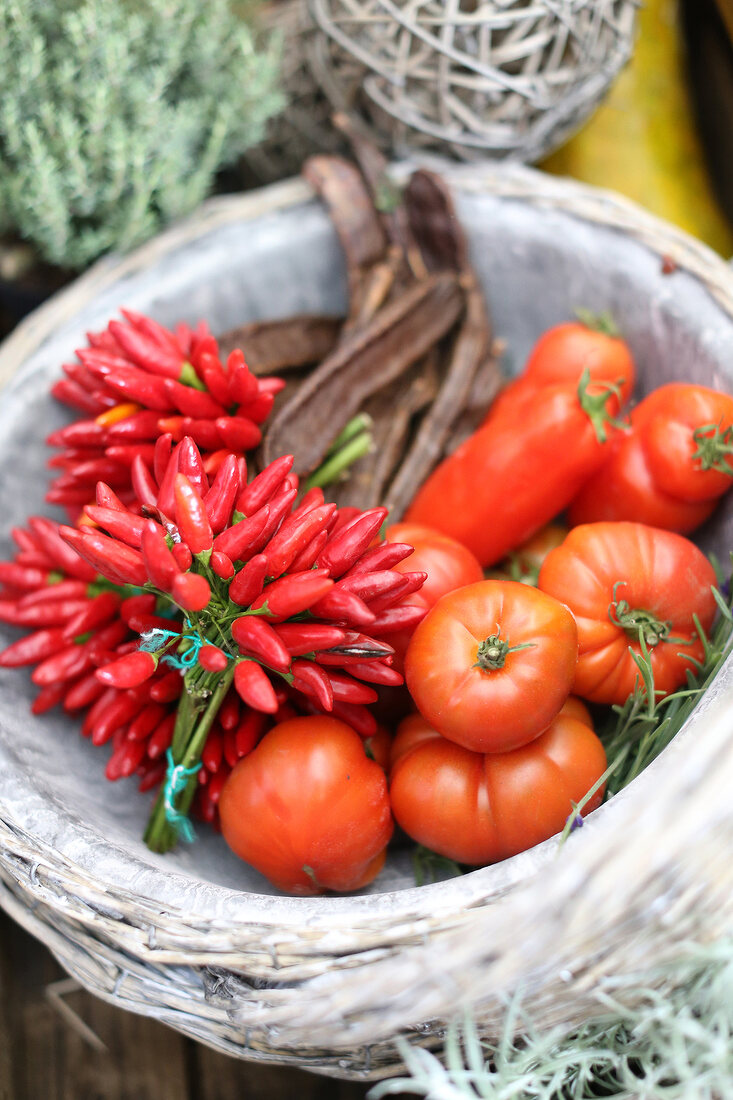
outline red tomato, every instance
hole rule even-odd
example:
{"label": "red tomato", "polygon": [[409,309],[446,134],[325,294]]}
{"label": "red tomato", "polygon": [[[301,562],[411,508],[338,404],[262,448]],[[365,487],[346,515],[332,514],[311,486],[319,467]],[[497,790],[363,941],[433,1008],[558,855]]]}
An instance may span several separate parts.
{"label": "red tomato", "polygon": [[632,654],[642,654],[640,638],[642,633],[648,646],[656,690],[666,695],[685,681],[687,670],[694,667],[690,659],[702,660],[703,648],[694,628],[693,615],[697,615],[704,630],[710,629],[717,609],[711,588],[716,578],[712,566],[696,546],[678,534],[636,523],[608,523],[586,524],[572,529],[563,544],[548,555],[539,574],[539,588],[567,605],[575,616],[578,628],[579,653],[573,692],[593,702],[622,704],[634,689],[640,674]]}
{"label": "red tomato", "polygon": [[532,587],[511,581],[487,580],[444,595],[416,629],[405,659],[406,683],[419,710],[439,733],[465,747],[478,752],[502,752],[528,743],[549,726],[566,700],[574,678],[577,650],[577,633],[574,619],[566,607]]}
{"label": "red tomato", "polygon": [[382,868],[393,828],[384,770],[366,755],[362,740],[348,725],[332,717],[314,716],[288,720],[270,730],[257,747],[234,768],[221,793],[219,808],[223,837],[238,856],[265,875],[278,889],[298,895],[316,894],[327,890],[346,891],[358,889],[370,882]]}
{"label": "red tomato", "polygon": [[[483,579],[483,570],[472,552],[454,539],[432,528],[416,524],[398,523],[388,528],[385,533],[385,540],[394,543],[405,543],[414,547],[413,554],[392,568],[402,572],[427,572],[427,579],[419,590],[406,598],[405,602],[428,609],[432,607],[441,596],[457,588]],[[389,641],[395,650],[393,665],[400,672],[404,666],[404,655],[415,628],[389,635]]]}
{"label": "red tomato", "polygon": [[363,746],[368,757],[376,762],[384,771],[388,769],[393,738],[386,726],[378,724],[374,733],[362,739]]}
{"label": "red tomato", "polygon": [[569,696],[559,713],[580,721],[591,729],[595,728],[592,716],[586,704],[577,696]]}
{"label": "red tomato", "polygon": [[630,520],[684,533],[692,531],[710,515],[719,497],[730,488],[733,468],[728,459],[733,429],[733,397],[699,385],[672,383],[656,389],[635,408],[631,415],[632,431],[615,439],[606,461],[575,498],[570,511],[571,522],[575,524],[606,520]]}
{"label": "red tomato", "polygon": [[607,443],[601,442],[597,433],[616,430],[600,424],[608,412],[615,415],[618,405],[613,395],[591,397],[571,386],[551,386],[530,390],[505,415],[489,421],[440,464],[425,482],[407,512],[407,522],[430,524],[467,546],[484,566],[493,564],[529,538],[564,509],[605,460]]}
{"label": "red tomato", "polygon": [[[604,772],[607,762],[602,744],[589,726],[567,715],[559,714],[543,734],[527,745],[505,753],[480,754],[468,750],[440,736],[421,715],[410,716],[400,725],[393,747],[393,761],[390,774],[390,796],[395,820],[411,837],[433,851],[463,863],[478,865],[499,861],[527,849],[561,831],[573,809]],[[582,811],[585,815],[600,804],[604,791],[601,787]]]}
{"label": "red tomato", "polygon": [[565,322],[550,328],[538,340],[530,353],[523,372],[502,391],[492,405],[489,414],[491,418],[508,409],[509,405],[529,388],[566,383],[577,386],[585,369],[589,370],[592,382],[607,385],[619,384],[621,404],[625,404],[629,399],[635,382],[635,365],[627,344],[617,336],[581,322]]}

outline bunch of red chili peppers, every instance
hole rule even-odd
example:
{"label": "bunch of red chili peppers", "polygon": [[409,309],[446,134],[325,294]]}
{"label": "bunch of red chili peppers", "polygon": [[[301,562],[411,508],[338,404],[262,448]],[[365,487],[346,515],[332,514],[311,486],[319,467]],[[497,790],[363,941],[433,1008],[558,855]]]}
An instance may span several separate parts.
{"label": "bunch of red chili peppers", "polygon": [[317,487],[301,494],[290,456],[282,456],[248,480],[244,452],[255,446],[281,381],[252,375],[239,351],[221,363],[216,342],[204,326],[171,332],[147,318],[126,311],[125,322],[112,321],[104,333],[93,336],[52,392],[88,416],[53,434],[48,441],[65,449],[50,464],[62,468],[47,498],[67,506],[74,527],[36,516],[12,533],[18,549],[12,562],[0,562],[0,620],[31,631],[0,653],[0,666],[35,666],[31,677],[41,690],[31,708],[37,715],[56,705],[83,716],[82,733],[96,745],[113,744],[105,773],[110,780],[137,774],[141,790],[160,788],[144,837],[154,850],[167,851],[181,835],[190,839],[189,810],[216,824],[218,796],[232,767],[255,746],[270,725],[299,713],[330,712],[367,738],[377,725],[369,706],[378,698],[374,685],[397,685],[403,678],[393,669],[389,633],[415,626],[423,611],[402,601],[423,584],[426,574],[392,569],[413,551],[410,546],[377,541],[386,510],[337,509]]}

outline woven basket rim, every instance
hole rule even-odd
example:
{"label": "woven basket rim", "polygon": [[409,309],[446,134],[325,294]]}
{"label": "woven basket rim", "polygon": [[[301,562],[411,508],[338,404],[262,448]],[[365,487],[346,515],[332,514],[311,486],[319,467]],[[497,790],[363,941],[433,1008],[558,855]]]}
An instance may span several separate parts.
{"label": "woven basket rim", "polygon": [[[198,909],[197,882],[152,860],[142,877],[146,892],[131,896],[114,882],[90,875],[79,861],[68,859],[15,823],[0,799],[0,846],[11,852],[36,852],[30,878],[37,877],[39,867],[45,868],[80,897],[101,898],[132,916],[138,906],[142,925],[156,912],[156,882],[180,880],[181,902],[177,914],[171,907],[165,917],[191,929],[192,937],[180,959],[226,952],[224,943],[211,948],[211,933],[224,932],[232,924],[254,923],[260,935],[263,928],[299,933],[305,917],[308,929],[334,927],[357,942],[372,921],[384,928],[414,920],[428,929],[452,914],[457,917],[486,900],[486,884],[492,868],[475,871],[464,878],[386,894],[305,899],[243,893],[207,883],[207,890],[222,900],[224,916],[221,921]],[[733,273],[713,251],[619,196],[575,182],[552,178],[525,167],[490,164],[456,166],[434,157],[420,157],[419,162],[440,170],[452,186],[465,193],[488,191],[504,199],[527,202],[630,234],[661,257],[667,257],[702,281],[723,311],[733,318]],[[20,364],[45,341],[49,334],[103,289],[147,267],[182,244],[222,226],[313,201],[311,189],[302,180],[289,180],[248,195],[210,199],[196,216],[172,228],[126,257],[105,259],[26,319],[0,349],[0,384],[7,382]],[[573,860],[564,861],[558,874],[547,874],[551,840],[543,848],[542,889],[555,893],[559,881],[568,892],[579,873],[591,874],[614,829],[635,827],[638,801],[659,782],[671,791],[688,787],[689,774],[681,787],[674,754],[668,750],[634,782],[625,795],[617,796],[596,814],[574,844]],[[733,692],[733,661],[729,661],[718,679],[719,690],[710,692],[706,737],[696,774],[718,761],[718,774],[733,766],[733,750],[718,711]],[[534,875],[502,900],[502,910],[514,903],[520,907],[537,879]],[[80,826],[79,847],[99,844],[99,837]],[[109,857],[139,862],[114,845],[108,844]],[[407,174],[411,165],[396,166],[397,175]]]}

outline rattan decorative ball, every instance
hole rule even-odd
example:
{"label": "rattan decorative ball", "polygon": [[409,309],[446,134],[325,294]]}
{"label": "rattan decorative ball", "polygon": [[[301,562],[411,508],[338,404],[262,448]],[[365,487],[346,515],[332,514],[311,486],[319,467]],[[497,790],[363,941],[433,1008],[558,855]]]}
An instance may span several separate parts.
{"label": "rattan decorative ball", "polygon": [[632,52],[637,0],[307,0],[320,34],[313,43],[311,62],[317,79],[336,108],[353,110],[367,118],[384,145],[399,155],[415,148],[437,148],[469,160],[484,155],[534,162],[557,147],[588,117]]}

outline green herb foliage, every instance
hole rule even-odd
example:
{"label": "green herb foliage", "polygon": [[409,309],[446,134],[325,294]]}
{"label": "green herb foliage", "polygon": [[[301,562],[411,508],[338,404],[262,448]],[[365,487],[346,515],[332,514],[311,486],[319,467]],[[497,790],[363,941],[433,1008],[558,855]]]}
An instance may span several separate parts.
{"label": "green herb foliage", "polygon": [[161,225],[192,210],[208,194],[215,171],[261,137],[266,120],[282,105],[276,86],[279,56],[272,45],[260,49],[247,25],[235,13],[229,0],[7,0],[0,7],[0,231],[16,233],[32,242],[42,257],[66,268],[81,268],[108,250],[126,250],[155,233]]}
{"label": "green herb foliage", "polygon": [[473,1021],[449,1028],[442,1058],[400,1039],[397,1044],[409,1077],[381,1082],[369,1091],[369,1100],[411,1094],[437,1100],[589,1100],[600,1097],[614,1097],[618,1100],[733,1100],[733,940],[711,945],[682,945],[678,958],[642,973],[607,981],[598,993],[600,1013],[579,1030],[536,1028],[522,1011],[519,997],[508,1007],[500,1040],[488,1044],[481,1041]]}

